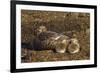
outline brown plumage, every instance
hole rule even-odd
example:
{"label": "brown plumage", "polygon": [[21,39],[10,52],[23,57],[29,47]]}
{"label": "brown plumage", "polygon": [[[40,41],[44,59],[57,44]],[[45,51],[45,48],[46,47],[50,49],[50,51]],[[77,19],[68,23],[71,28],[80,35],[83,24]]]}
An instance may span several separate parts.
{"label": "brown plumage", "polygon": [[45,50],[49,49],[50,50],[54,50],[59,53],[65,53],[67,51],[70,53],[74,53],[70,51],[72,46],[73,49],[77,50],[75,49],[77,48],[73,48],[72,45],[72,44],[77,46],[78,45],[74,43],[77,43],[72,41],[74,41],[74,39],[72,40],[67,36],[61,34],[51,31],[47,31],[46,27],[44,26],[40,26],[38,30],[39,31],[35,39],[34,38],[34,42],[33,45],[34,43],[34,48],[37,50]]}

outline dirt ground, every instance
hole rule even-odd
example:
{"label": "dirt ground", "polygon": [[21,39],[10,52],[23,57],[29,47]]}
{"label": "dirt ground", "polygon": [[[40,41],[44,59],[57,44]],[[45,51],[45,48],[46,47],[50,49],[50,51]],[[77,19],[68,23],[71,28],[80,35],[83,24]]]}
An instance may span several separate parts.
{"label": "dirt ground", "polygon": [[90,14],[88,13],[83,13],[67,12],[63,12],[47,11],[40,11],[26,10],[22,10],[21,13],[21,42],[23,43],[27,43],[31,45],[32,39],[36,36],[36,32],[35,31],[37,27],[43,25],[47,27],[49,31],[53,31],[58,33],[66,35],[70,37],[74,37],[78,39],[79,41],[79,42],[81,49],[79,53],[73,54],[65,53],[63,54],[55,53],[51,50],[47,50],[39,51],[32,50],[32,48],[26,47],[22,48],[22,56],[23,54],[23,50],[25,54],[25,50],[27,54],[26,56],[21,58],[21,62],[23,63],[24,61],[24,63],[31,62],[38,62],[55,61],[62,61],[81,60],[85,60],[90,59],[90,30],[89,32],[90,24]]}

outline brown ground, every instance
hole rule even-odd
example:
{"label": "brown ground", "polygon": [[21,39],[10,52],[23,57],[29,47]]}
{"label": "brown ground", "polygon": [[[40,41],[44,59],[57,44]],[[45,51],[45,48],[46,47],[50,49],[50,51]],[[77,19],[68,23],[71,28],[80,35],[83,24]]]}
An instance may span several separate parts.
{"label": "brown ground", "polygon": [[[75,54],[63,53],[65,54],[54,53],[54,52],[50,50],[38,51],[31,50],[27,48],[23,49],[26,50],[27,50],[28,55],[26,57],[22,58],[22,62],[36,62],[53,61],[62,61],[66,60],[64,61],[71,60],[85,60],[90,58],[90,34],[89,30],[90,26],[90,17],[89,13],[80,13],[64,12],[58,12],[42,11],[36,11],[26,10],[22,10],[21,13],[21,28],[22,26],[21,31],[22,29],[21,34],[22,36],[21,41],[25,43],[31,43],[32,41],[32,40],[36,34],[35,31],[36,27],[42,25],[46,26],[49,29],[47,30],[53,31],[59,33],[63,33],[61,34],[67,35],[71,37],[73,37],[73,36],[77,38],[78,38],[80,46],[81,46],[81,49],[79,53]],[[75,35],[77,36],[74,36]]]}

